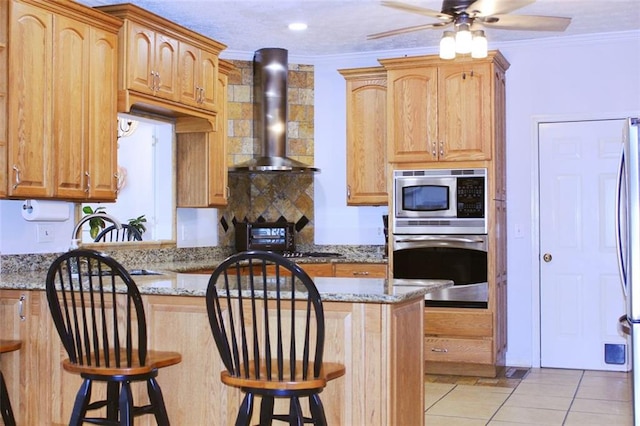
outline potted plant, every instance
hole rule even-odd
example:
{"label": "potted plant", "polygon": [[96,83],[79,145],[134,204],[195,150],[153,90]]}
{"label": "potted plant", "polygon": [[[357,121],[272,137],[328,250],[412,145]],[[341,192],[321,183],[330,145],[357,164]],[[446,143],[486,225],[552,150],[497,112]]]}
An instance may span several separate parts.
{"label": "potted plant", "polygon": [[144,215],[142,215],[135,218],[128,219],[128,224],[132,227],[139,231],[140,235],[142,235],[146,230],[144,223],[148,222]]}
{"label": "potted plant", "polygon": [[[92,239],[96,238],[101,229],[104,229],[106,225],[104,220],[100,217],[96,217],[89,220],[90,231],[90,235]],[[91,206],[84,206],[82,210],[86,215],[101,213],[106,213],[105,207],[97,207],[94,211]]]}

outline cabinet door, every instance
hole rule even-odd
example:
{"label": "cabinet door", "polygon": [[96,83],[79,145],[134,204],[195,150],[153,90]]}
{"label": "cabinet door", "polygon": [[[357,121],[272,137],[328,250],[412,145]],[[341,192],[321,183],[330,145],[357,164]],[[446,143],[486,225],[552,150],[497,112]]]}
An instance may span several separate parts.
{"label": "cabinet door", "polygon": [[129,62],[126,66],[127,80],[126,88],[143,93],[154,94],[155,82],[154,56],[155,52],[155,33],[147,28],[129,21],[128,22],[128,34],[127,38],[128,50],[127,58]]}
{"label": "cabinet door", "polygon": [[16,197],[41,198],[50,196],[53,176],[51,150],[52,118],[51,113],[52,33],[53,19],[51,14],[30,5],[14,2],[11,9],[10,23],[9,84],[12,93],[9,98],[8,149],[8,168],[9,180],[8,195]]}
{"label": "cabinet door", "polygon": [[387,180],[387,156],[386,81],[384,69],[377,77],[371,76],[365,76],[361,79],[347,80],[347,205],[388,205]]}
{"label": "cabinet door", "polygon": [[117,178],[117,77],[118,73],[117,50],[117,35],[94,28],[90,33],[90,37],[89,95],[88,149],[87,167],[89,180],[86,184],[89,199],[107,201],[116,199]]}
{"label": "cabinet door", "polygon": [[423,68],[390,70],[387,74],[387,84],[388,138],[388,160],[393,163],[412,162],[423,162],[436,161],[439,144],[437,129],[437,118],[438,114],[437,105],[437,67],[424,67]]}
{"label": "cabinet door", "polygon": [[87,107],[89,88],[89,49],[90,45],[89,26],[62,16],[56,16],[54,20],[52,81],[53,85],[53,146],[55,184],[54,195],[61,198],[84,199],[86,186],[85,180],[88,139],[88,126],[90,122]]}
{"label": "cabinet door", "polygon": [[439,141],[443,144],[439,152],[440,160],[454,161],[491,160],[492,128],[491,98],[492,77],[490,64],[459,64],[443,65],[440,69],[438,93],[438,121]]}
{"label": "cabinet door", "polygon": [[194,106],[198,106],[198,104],[200,93],[200,88],[198,82],[198,70],[199,54],[198,49],[184,42],[179,42],[179,73],[180,87],[179,85],[180,101],[183,103]]}
{"label": "cabinet door", "polygon": [[155,48],[154,71],[156,72],[155,89],[156,95],[169,100],[179,100],[178,77],[178,41],[165,35],[156,33],[155,38]]}
{"label": "cabinet door", "polygon": [[[209,158],[209,189],[208,200],[210,206],[215,206],[222,207],[227,205],[228,191],[227,152],[227,145],[226,141],[228,124],[227,119],[226,108],[222,107],[216,121],[217,126],[217,130],[209,135],[212,139],[210,147]],[[215,105],[226,105],[227,100],[228,80],[227,75],[221,73],[217,75],[216,81],[218,86],[215,91],[216,100]]]}
{"label": "cabinet door", "polygon": [[[222,102],[226,102],[226,75],[223,81],[218,78],[218,55],[202,50],[200,50],[199,67],[200,107],[212,111],[221,111]],[[224,94],[218,94],[219,90],[224,90]]]}
{"label": "cabinet door", "polygon": [[27,424],[26,414],[20,407],[26,407],[25,393],[20,391],[24,386],[24,375],[26,368],[26,351],[28,347],[26,344],[27,334],[26,326],[27,326],[24,315],[24,306],[26,302],[26,296],[18,290],[0,290],[0,338],[8,340],[18,340],[22,341],[22,348],[16,351],[5,353],[0,356],[0,363],[11,403],[12,409],[16,418],[17,424]]}

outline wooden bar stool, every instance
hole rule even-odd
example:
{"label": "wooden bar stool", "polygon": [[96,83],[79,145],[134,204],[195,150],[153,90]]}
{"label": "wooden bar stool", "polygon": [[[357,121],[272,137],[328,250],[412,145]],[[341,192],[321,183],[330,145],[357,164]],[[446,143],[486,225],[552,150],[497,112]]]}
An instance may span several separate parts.
{"label": "wooden bar stool", "polygon": [[[16,424],[9,397],[4,377],[0,370],[0,405],[2,418],[5,426],[15,426]],[[0,339],[0,354],[15,351],[21,348],[22,344],[21,340],[8,340]]]}
{"label": "wooden bar stool", "polygon": [[[326,426],[327,422],[324,409],[319,395],[328,382],[346,374],[343,364],[323,361],[325,331],[322,302],[314,282],[299,266],[278,254],[267,252],[255,251],[236,254],[227,259],[215,269],[210,278],[206,295],[207,309],[213,336],[226,370],[221,373],[221,381],[226,385],[239,388],[245,395],[236,418],[235,426],[248,426],[251,422],[255,396],[261,399],[259,421],[260,426],[272,425],[273,419],[300,426],[304,423],[312,423],[317,426]],[[285,413],[274,413],[275,398],[289,400],[289,411]],[[304,415],[300,398],[308,398],[310,415]]]}
{"label": "wooden bar stool", "polygon": [[[110,257],[93,250],[74,250],[63,254],[52,263],[47,274],[46,293],[53,321],[69,358],[62,361],[63,370],[82,376],[84,380],[78,391],[69,425],[78,426],[85,422],[104,425],[132,426],[134,416],[153,414],[158,425],[169,426],[169,420],[161,390],[157,381],[158,369],[181,363],[181,354],[176,352],[147,350],[147,326],[143,303],[138,287],[123,266]],[[148,403],[142,406],[143,401],[135,405],[131,385],[135,382],[147,383]],[[106,399],[92,400],[91,393],[94,382],[106,384]],[[94,417],[87,414],[106,406],[105,417]]]}

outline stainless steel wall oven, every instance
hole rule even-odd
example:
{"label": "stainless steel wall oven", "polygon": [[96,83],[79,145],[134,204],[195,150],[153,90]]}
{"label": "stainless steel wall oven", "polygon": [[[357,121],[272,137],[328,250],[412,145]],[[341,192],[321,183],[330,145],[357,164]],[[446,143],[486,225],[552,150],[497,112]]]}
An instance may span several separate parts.
{"label": "stainless steel wall oven", "polygon": [[422,279],[449,279],[454,281],[454,286],[446,289],[427,294],[424,306],[486,308],[488,299],[487,270],[487,235],[393,235],[393,278]]}

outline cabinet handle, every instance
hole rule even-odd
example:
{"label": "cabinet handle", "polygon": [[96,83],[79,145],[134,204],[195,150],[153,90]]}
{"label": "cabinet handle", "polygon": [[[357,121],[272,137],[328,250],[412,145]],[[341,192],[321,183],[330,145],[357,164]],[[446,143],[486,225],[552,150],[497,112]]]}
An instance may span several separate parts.
{"label": "cabinet handle", "polygon": [[433,158],[437,158],[436,142],[432,142],[432,154]]}
{"label": "cabinet handle", "polygon": [[431,348],[432,353],[433,352],[442,353],[447,353],[448,351],[448,349],[444,348]]}
{"label": "cabinet handle", "polygon": [[20,176],[20,172],[19,168],[15,165],[14,164],[12,168],[15,172],[15,184],[13,185],[13,189],[16,189],[19,185],[21,183]]}
{"label": "cabinet handle", "polygon": [[153,71],[152,70],[150,74],[151,78],[151,83],[150,88],[153,92],[154,91],[156,90],[155,85],[155,72]]}
{"label": "cabinet handle", "polygon": [[444,146],[443,141],[440,141],[440,157],[443,157],[444,155]]}
{"label": "cabinet handle", "polygon": [[156,86],[155,91],[160,91],[161,81],[160,77],[159,72],[156,71],[155,76],[156,74]]}
{"label": "cabinet handle", "polygon": [[353,274],[355,276],[365,276],[369,275],[369,272],[367,271],[354,271]]}
{"label": "cabinet handle", "polygon": [[350,185],[347,185],[347,199],[351,199],[351,190]]}
{"label": "cabinet handle", "polygon": [[18,306],[18,312],[19,318],[21,321],[25,321],[26,320],[26,316],[24,314],[24,303],[26,299],[26,295],[22,294],[19,299]]}
{"label": "cabinet handle", "polygon": [[90,191],[91,186],[91,182],[90,173],[87,171],[85,171],[85,175],[87,178],[87,182],[85,190],[85,193],[89,193]]}

